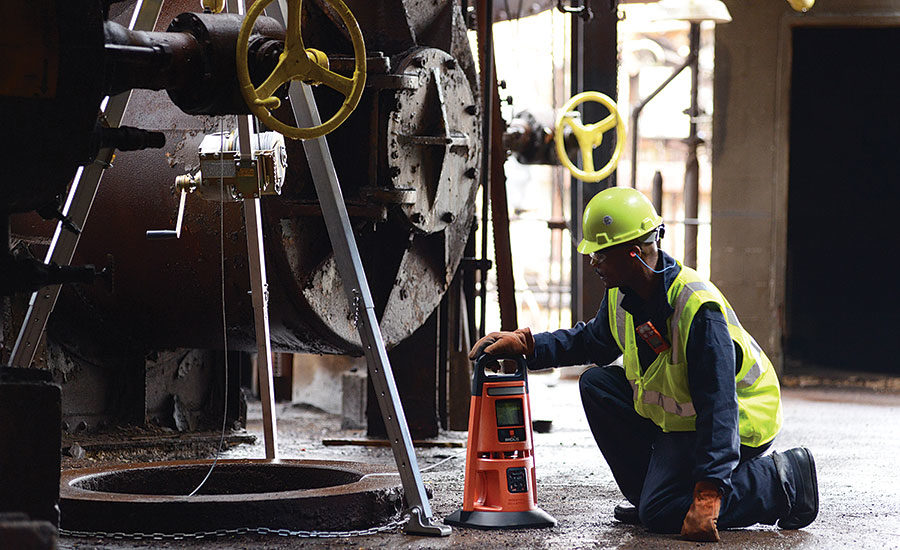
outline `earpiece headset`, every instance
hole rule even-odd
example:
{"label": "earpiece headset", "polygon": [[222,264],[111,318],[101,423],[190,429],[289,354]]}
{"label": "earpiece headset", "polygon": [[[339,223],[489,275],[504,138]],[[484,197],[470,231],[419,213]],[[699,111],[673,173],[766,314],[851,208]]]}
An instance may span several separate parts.
{"label": "earpiece headset", "polygon": [[634,251],[630,251],[630,256],[638,259],[642,264],[653,272],[658,274],[677,267],[677,264],[673,264],[665,268],[660,270],[656,270],[651,267],[638,255]]}
{"label": "earpiece headset", "polygon": [[[642,242],[646,243],[657,242],[662,239],[665,234],[665,228],[664,224],[660,224],[656,229],[650,232]],[[629,256],[636,258],[646,267],[654,273],[662,273],[670,269],[677,267],[677,263],[661,270],[656,270],[649,266],[634,250],[629,252]]]}

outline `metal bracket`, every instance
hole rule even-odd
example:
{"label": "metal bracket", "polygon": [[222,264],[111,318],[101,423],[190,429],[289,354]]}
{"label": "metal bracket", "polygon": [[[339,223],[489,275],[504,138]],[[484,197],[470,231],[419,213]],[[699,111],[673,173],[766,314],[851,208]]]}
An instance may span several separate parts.
{"label": "metal bracket", "polygon": [[[581,6],[565,5],[563,0],[557,0],[557,8],[560,12],[573,14],[581,17],[584,21],[588,21],[592,19],[593,13],[588,5],[587,0],[583,0]],[[611,0],[611,10],[615,10],[615,0]]]}
{"label": "metal bracket", "polygon": [[422,511],[418,506],[414,506],[409,509],[410,514],[410,518],[403,530],[406,534],[410,534],[432,536],[448,536],[451,532],[450,526],[434,523],[433,518],[425,516]]}

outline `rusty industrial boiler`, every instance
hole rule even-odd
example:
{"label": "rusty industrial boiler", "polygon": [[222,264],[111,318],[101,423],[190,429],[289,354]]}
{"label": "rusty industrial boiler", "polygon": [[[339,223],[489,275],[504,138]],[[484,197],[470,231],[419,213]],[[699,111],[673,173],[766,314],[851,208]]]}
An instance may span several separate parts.
{"label": "rusty industrial boiler", "polygon": [[[0,470],[32,472],[29,476],[0,476],[0,512],[13,509],[60,526],[58,480],[60,431],[74,433],[128,422],[192,431],[237,426],[245,404],[241,389],[248,353],[260,351],[260,318],[268,320],[273,351],[367,356],[385,418],[368,411],[370,435],[399,430],[404,440],[389,436],[410,509],[409,532],[447,535],[447,528],[434,526],[415,461],[395,387],[386,413],[384,379],[395,380],[418,425],[409,425],[419,438],[435,435],[438,409],[446,413],[453,373],[468,375],[449,355],[465,347],[463,323],[473,335],[474,270],[480,270],[482,295],[489,261],[474,258],[475,196],[488,168],[502,170],[502,152],[492,164],[482,143],[486,135],[531,162],[546,162],[531,145],[547,145],[546,132],[527,123],[502,140],[495,133],[503,124],[496,105],[481,97],[480,79],[493,83],[489,7],[460,0],[347,1],[289,0],[287,25],[277,9],[263,16],[258,2],[244,19],[234,1],[145,0],[141,2],[36,0],[16,3],[8,15],[14,29],[0,44],[0,59],[9,69],[0,81],[1,122],[17,131],[22,143],[41,143],[41,162],[12,164],[0,184],[0,226],[9,246],[0,248],[0,351],[0,414],[5,420],[0,442],[23,441],[14,455],[0,453]],[[312,86],[320,117],[354,111],[326,140],[337,176],[322,196],[321,162],[283,129],[300,97],[273,76],[296,50],[330,73],[302,80]],[[356,303],[341,281],[347,261],[340,242],[357,244],[367,279],[360,285],[367,304]],[[376,325],[398,371],[371,361],[372,335],[360,342],[361,327]],[[547,2],[508,2],[494,21],[548,8]],[[336,241],[332,223],[335,196],[340,194],[350,218]],[[265,276],[257,262],[247,227],[261,231]],[[477,23],[483,74],[478,74],[468,33]],[[261,198],[261,213],[246,219],[249,199]],[[275,459],[273,434],[267,432],[266,457]],[[72,521],[74,505],[67,501],[66,522]],[[264,102],[275,117],[254,110]],[[40,425],[40,436],[21,430]],[[255,101],[246,93],[266,89]]]}
{"label": "rusty industrial boiler", "polygon": [[[240,15],[201,13],[195,0],[166,0],[153,32],[128,31],[125,25],[135,6],[133,2],[85,2],[78,11],[67,4],[47,1],[45,20],[59,25],[59,63],[68,67],[77,60],[90,86],[76,75],[60,76],[53,112],[37,114],[67,122],[66,138],[53,133],[54,147],[67,152],[77,143],[77,150],[41,164],[39,186],[4,188],[9,212],[54,211],[77,164],[85,164],[100,139],[93,123],[102,95],[134,89],[121,125],[143,132],[147,142],[128,151],[123,144],[103,178],[71,264],[103,268],[102,282],[64,286],[48,324],[46,362],[57,380],[88,388],[130,369],[142,372],[149,358],[165,357],[168,350],[222,350],[256,351],[246,246],[240,202],[187,196],[180,239],[148,239],[148,232],[175,226],[180,196],[175,181],[199,172],[201,143],[224,139],[236,128],[234,115],[248,112],[236,87],[233,46],[241,21]],[[367,83],[359,105],[344,124],[327,137],[388,349],[410,336],[433,313],[455,275],[472,228],[482,161],[480,92],[462,2],[397,0],[381,2],[348,1],[366,42]],[[275,160],[286,168],[278,194],[262,197],[262,224],[266,252],[272,348],[277,351],[360,355],[361,351],[350,304],[345,297],[301,142],[287,139]],[[332,71],[351,74],[355,62],[347,30],[326,2],[308,0],[302,3],[302,37],[306,46],[326,53]],[[259,17],[250,46],[251,76],[257,82],[272,68],[284,38],[284,30],[270,18]],[[12,243],[39,259],[51,232],[34,214],[12,215]],[[314,90],[323,119],[340,108],[342,96],[322,85]],[[91,426],[91,410],[75,417]],[[194,361],[180,351],[176,362]],[[90,30],[76,35],[71,24]],[[104,403],[81,404],[99,410]]]}
{"label": "rusty industrial boiler", "polygon": [[[360,24],[368,48],[368,84],[360,104],[346,123],[328,137],[388,347],[409,336],[434,311],[456,270],[473,220],[481,152],[477,81],[471,51],[458,5],[454,2],[357,2],[347,2]],[[219,234],[220,203],[188,197],[180,240],[148,240],[145,231],[173,226],[178,205],[174,177],[198,170],[198,145],[208,134],[233,131],[232,120],[184,114],[164,91],[135,90],[123,124],[165,133],[165,147],[120,155],[105,177],[79,245],[75,263],[114,265],[111,292],[100,285],[64,291],[50,324],[51,337],[74,346],[89,340],[100,345],[160,349],[176,347],[214,348],[222,345],[220,239],[224,238],[225,298],[229,348],[256,351],[240,205],[225,203],[224,235]],[[359,342],[343,292],[300,141],[286,141],[287,170],[281,195],[263,199],[263,231],[266,245],[273,347],[278,351],[358,354]],[[319,3],[304,2],[304,39],[307,44],[329,54],[334,71],[352,61],[352,51],[342,29]],[[196,7],[193,1],[164,2],[157,31],[187,18],[178,14]],[[317,99],[324,114],[336,109],[340,97],[324,88]]]}

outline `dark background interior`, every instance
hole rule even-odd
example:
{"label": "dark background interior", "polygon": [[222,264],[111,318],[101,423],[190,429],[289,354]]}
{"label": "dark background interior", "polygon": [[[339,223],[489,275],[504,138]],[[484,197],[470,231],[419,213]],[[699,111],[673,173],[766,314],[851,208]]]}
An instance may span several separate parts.
{"label": "dark background interior", "polygon": [[892,346],[900,341],[900,328],[896,229],[900,175],[900,59],[896,54],[900,28],[805,28],[794,29],[790,116],[790,152],[787,247],[787,278],[785,347],[786,367],[826,367],[862,371],[900,373],[900,362]]}

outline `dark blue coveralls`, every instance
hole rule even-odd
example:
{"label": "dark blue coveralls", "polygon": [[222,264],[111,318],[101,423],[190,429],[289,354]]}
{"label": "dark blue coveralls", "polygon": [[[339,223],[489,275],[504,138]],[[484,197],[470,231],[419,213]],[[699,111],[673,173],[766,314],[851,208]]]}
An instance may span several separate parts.
{"label": "dark blue coveralls", "polygon": [[[790,483],[781,483],[772,456],[760,456],[772,443],[756,448],[740,445],[735,375],[742,359],[729,334],[724,316],[715,305],[702,307],[692,321],[686,352],[689,388],[696,413],[696,431],[665,433],[650,420],[637,415],[633,406],[633,394],[622,367],[609,364],[622,355],[609,327],[607,300],[605,296],[596,317],[587,323],[579,322],[574,328],[535,334],[535,355],[528,360],[529,369],[588,364],[600,364],[584,372],[580,380],[580,391],[590,429],[625,498],[638,508],[640,520],[649,530],[665,533],[678,533],[693,499],[694,484],[699,481],[712,481],[723,492],[718,528],[743,527],[757,523],[772,524],[786,514],[795,495]],[[668,320],[674,311],[666,298],[668,290],[681,269],[672,257],[661,251],[657,269],[665,269],[661,284],[648,302],[624,286],[622,305],[634,318],[636,326],[649,319],[668,342]],[[636,337],[642,372],[658,356],[641,338]]]}

